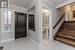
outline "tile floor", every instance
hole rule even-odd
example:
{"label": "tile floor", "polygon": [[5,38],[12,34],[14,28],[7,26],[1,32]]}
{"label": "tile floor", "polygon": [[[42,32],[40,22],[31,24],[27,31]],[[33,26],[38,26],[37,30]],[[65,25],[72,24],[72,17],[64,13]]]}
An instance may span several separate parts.
{"label": "tile floor", "polygon": [[27,38],[21,38],[16,40],[8,42],[1,44],[4,46],[3,50],[50,50],[50,49],[47,42],[45,40],[44,43],[43,47],[38,48],[37,44],[36,46],[35,44],[36,43],[34,43],[30,40]]}
{"label": "tile floor", "polygon": [[1,45],[5,46],[4,47],[4,49],[2,50],[38,50],[37,46],[35,46],[35,44],[33,42],[26,38],[20,38],[22,39],[18,39],[10,42],[7,42]]}
{"label": "tile floor", "polygon": [[41,50],[50,50],[50,46],[48,40],[44,39],[46,40],[43,40],[42,44],[43,42],[43,44],[41,48]]}

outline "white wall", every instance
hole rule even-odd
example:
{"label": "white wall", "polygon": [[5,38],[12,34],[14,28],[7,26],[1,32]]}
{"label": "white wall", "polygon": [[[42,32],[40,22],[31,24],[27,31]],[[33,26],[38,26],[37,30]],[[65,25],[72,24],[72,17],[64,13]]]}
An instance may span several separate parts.
{"label": "white wall", "polygon": [[55,25],[62,16],[64,15],[63,19],[61,21],[57,26],[54,30],[53,28],[53,35],[54,37],[60,26],[61,26],[65,19],[65,14],[64,16],[65,11],[64,7],[62,8],[53,10],[53,11],[52,24],[53,26],[52,27],[56,26]]}
{"label": "white wall", "polygon": [[[0,13],[0,33],[1,33],[1,15],[2,13]],[[0,35],[0,42],[1,42],[1,35]],[[1,12],[1,9],[0,9],[0,12]],[[0,44],[2,44],[0,43]],[[1,45],[0,46],[1,46]]]}
{"label": "white wall", "polygon": [[[9,9],[6,9],[10,11],[11,11],[12,15],[11,19],[12,17],[11,27],[12,25],[12,31],[5,31],[1,31],[1,43],[12,40],[16,39],[15,38],[15,11],[18,12],[28,13],[26,12],[28,11],[24,8],[14,5],[9,4]],[[4,24],[2,24],[2,30],[4,29],[4,26],[3,28]],[[0,20],[3,22],[1,23],[4,23],[4,19]],[[3,11],[5,10],[4,8]],[[4,14],[3,13],[3,15],[4,15]],[[3,17],[3,16],[2,15],[2,17]]]}
{"label": "white wall", "polygon": [[[38,45],[40,45],[40,41],[41,37],[40,39],[41,34],[40,36],[41,32],[41,20],[40,22],[41,18],[40,16],[41,12],[40,5],[41,5],[40,0],[34,0],[31,4],[28,9],[29,10],[33,7],[35,6],[35,15],[34,13],[35,17],[35,31],[29,30],[29,38],[33,41]],[[40,4],[39,5],[39,3],[40,3]]]}
{"label": "white wall", "polygon": [[75,2],[73,5],[69,5],[65,6],[66,17],[65,20],[68,21],[75,21],[75,18],[73,18],[73,10],[75,10],[75,5],[74,7]]}
{"label": "white wall", "polygon": [[[37,27],[40,27],[36,25],[39,23],[37,19],[38,19],[36,15],[37,14],[36,11],[36,6],[38,5],[34,4],[35,6],[31,8],[28,12],[28,14],[34,14],[34,21],[35,19],[34,23],[35,21],[34,26],[35,24],[34,28],[35,26],[35,31],[33,30],[29,30],[28,28],[28,34],[29,32],[28,37],[32,40],[37,44],[39,44],[39,37],[37,32],[37,30],[38,32]],[[28,23],[28,25],[29,25],[29,24]]]}
{"label": "white wall", "polygon": [[[75,50],[75,48],[72,47],[62,43],[58,41],[52,40],[54,41],[50,44],[53,46],[53,50]],[[53,25],[57,22],[54,21],[58,21],[65,11],[65,7],[62,8],[58,9],[60,10],[56,9],[57,16],[51,16],[53,17],[52,21],[54,22],[51,23],[55,23]],[[54,36],[62,23],[64,22],[65,18],[65,16],[61,21],[53,31],[53,35],[52,33],[53,37],[54,39]],[[53,12],[55,13],[55,9]],[[60,13],[61,13],[61,14],[60,15]],[[53,21],[53,19],[54,19],[54,20]]]}
{"label": "white wall", "polygon": [[[28,28],[28,34],[29,32],[28,37],[32,40],[38,45],[39,43],[39,35],[38,37],[39,33],[38,35],[37,30],[38,32],[37,27],[40,27],[36,25],[39,24],[38,20],[36,19],[38,19],[36,15],[37,14],[36,11],[36,6],[38,5],[35,5],[35,6],[31,8],[28,12],[28,14],[34,14],[34,20],[35,24],[34,22],[35,31],[33,30],[29,30]],[[28,25],[29,25],[29,24],[28,23]]]}
{"label": "white wall", "polygon": [[70,21],[71,20],[70,16],[71,17],[70,15],[71,11],[70,5],[66,6],[65,7],[65,13],[66,13],[65,17],[65,21]]}
{"label": "white wall", "polygon": [[[55,27],[55,25],[62,16],[64,13],[64,8],[57,9],[55,6],[50,3],[46,2],[48,1],[43,1],[43,5],[45,6],[50,10],[52,14],[51,13],[52,20],[52,24],[51,22],[52,25],[52,29],[54,25]],[[62,23],[61,21],[58,25],[60,26],[58,26],[54,29],[52,34],[54,34],[52,36],[56,35],[55,34],[55,33],[63,22],[64,21],[64,17],[62,21]],[[61,24],[60,25],[60,23],[61,23]]]}
{"label": "white wall", "polygon": [[[61,8],[59,9],[55,8],[52,4],[48,4],[48,2],[47,1],[43,1],[43,5],[45,5],[48,9],[49,7],[49,9],[52,13],[53,14],[49,17],[53,17],[49,20],[51,21],[50,25],[51,25],[50,30],[52,29],[52,32],[50,32],[50,42],[49,42],[51,47],[50,48],[51,50],[70,50],[75,48],[73,48],[68,46],[61,43],[62,44],[58,43],[58,41],[56,41],[55,42],[54,37],[57,31],[61,25],[64,21],[65,19],[65,15],[63,18],[60,23],[59,23],[55,29],[53,29],[54,24],[55,25],[65,12],[65,8]],[[53,20],[51,20],[51,19],[52,19]],[[64,48],[65,49],[63,49],[63,48]],[[68,48],[69,48],[70,49],[68,49]]]}

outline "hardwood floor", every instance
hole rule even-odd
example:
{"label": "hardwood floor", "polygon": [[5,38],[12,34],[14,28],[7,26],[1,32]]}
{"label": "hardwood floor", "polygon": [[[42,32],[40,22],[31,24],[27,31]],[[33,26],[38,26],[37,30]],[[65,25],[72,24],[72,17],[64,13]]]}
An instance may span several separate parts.
{"label": "hardwood floor", "polygon": [[71,46],[75,47],[75,22],[65,22],[57,34],[56,33],[55,40],[56,40],[66,44]]}

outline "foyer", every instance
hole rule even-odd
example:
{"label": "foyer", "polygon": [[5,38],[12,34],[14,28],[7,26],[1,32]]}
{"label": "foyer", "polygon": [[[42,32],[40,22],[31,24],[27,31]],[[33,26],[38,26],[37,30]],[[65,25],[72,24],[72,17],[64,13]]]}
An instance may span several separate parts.
{"label": "foyer", "polygon": [[26,38],[21,38],[8,42],[1,44],[3,47],[4,45],[3,50],[39,50],[38,46],[36,44],[35,46],[35,42],[34,44],[30,39]]}
{"label": "foyer", "polygon": [[75,31],[75,0],[0,0],[0,13],[1,11],[0,16],[1,16],[0,19],[0,42],[1,50],[75,50],[75,33],[74,35]]}

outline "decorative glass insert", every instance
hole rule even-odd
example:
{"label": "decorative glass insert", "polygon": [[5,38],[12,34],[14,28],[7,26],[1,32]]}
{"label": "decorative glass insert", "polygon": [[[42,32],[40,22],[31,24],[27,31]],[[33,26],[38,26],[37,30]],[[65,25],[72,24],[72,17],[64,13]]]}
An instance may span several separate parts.
{"label": "decorative glass insert", "polygon": [[4,15],[3,19],[4,23],[4,31],[11,31],[12,27],[11,29],[11,19],[12,21],[11,17],[12,19],[11,15],[12,15],[11,11],[7,10],[4,10]]}
{"label": "decorative glass insert", "polygon": [[0,7],[3,8],[8,8],[8,0],[1,0],[0,3]]}

